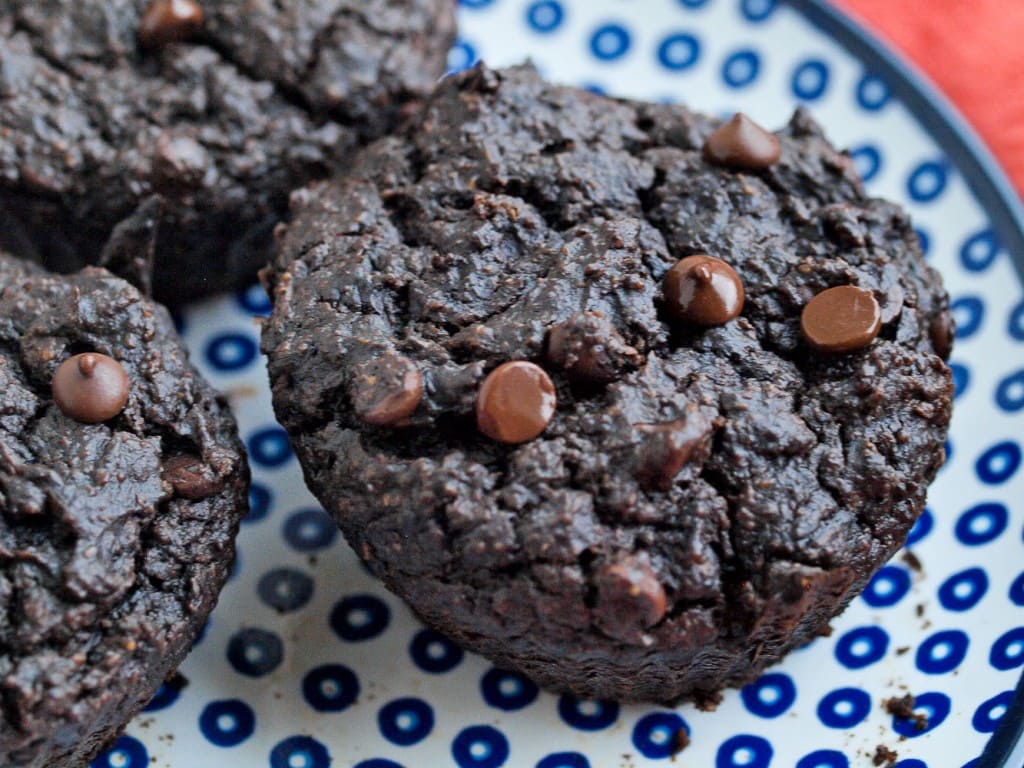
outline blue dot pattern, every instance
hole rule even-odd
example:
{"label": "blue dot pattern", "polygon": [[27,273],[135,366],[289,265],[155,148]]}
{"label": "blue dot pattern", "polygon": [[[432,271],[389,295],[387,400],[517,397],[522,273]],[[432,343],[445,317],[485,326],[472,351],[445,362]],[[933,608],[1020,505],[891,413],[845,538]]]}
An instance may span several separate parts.
{"label": "blue dot pattern", "polygon": [[328,664],[310,670],[302,680],[302,695],[311,708],[319,712],[341,712],[357,701],[360,691],[360,685],[356,674],[348,667],[338,664]]}
{"label": "blue dot pattern", "polygon": [[596,731],[605,729],[613,725],[618,718],[620,707],[616,702],[581,700],[569,695],[564,695],[559,698],[558,705],[558,712],[564,722],[573,728],[584,731]]}
{"label": "blue dot pattern", "polygon": [[314,581],[310,576],[296,569],[290,568],[276,568],[265,573],[261,578],[258,585],[259,596],[264,603],[282,613],[292,612],[301,609],[312,599],[314,588]]}
{"label": "blue dot pattern", "polygon": [[591,768],[591,764],[585,756],[577,752],[562,752],[550,754],[546,756],[536,763],[535,768]]}
{"label": "blue dot pattern", "polygon": [[655,712],[640,718],[634,727],[632,735],[632,742],[637,751],[645,757],[652,759],[659,759],[671,757],[678,751],[680,740],[680,732],[684,733],[688,739],[689,729],[681,716],[673,712]]}
{"label": "blue dot pattern", "polygon": [[902,600],[910,589],[911,581],[909,572],[904,568],[898,566],[888,565],[881,568],[872,579],[862,594],[862,599],[869,605],[876,608],[882,608],[894,606]]}
{"label": "blue dot pattern", "polygon": [[729,88],[741,89],[750,85],[757,79],[761,69],[761,58],[757,51],[752,49],[743,49],[733,53],[726,58],[722,66],[722,79]]}
{"label": "blue dot pattern", "polygon": [[700,41],[696,37],[684,32],[673,34],[663,39],[658,49],[658,59],[662,66],[669,70],[682,71],[690,68],[697,64],[701,51]]}
{"label": "blue dot pattern", "polygon": [[330,615],[330,626],[341,639],[351,642],[366,641],[379,635],[386,629],[390,619],[390,610],[384,601],[372,595],[365,594],[345,597],[336,604]]}
{"label": "blue dot pattern", "polygon": [[796,768],[849,768],[850,763],[846,756],[842,753],[835,750],[818,750],[803,756],[796,765]]}
{"label": "blue dot pattern", "polygon": [[847,687],[832,691],[822,698],[818,706],[818,718],[826,727],[845,730],[852,728],[864,720],[870,711],[871,707],[871,698],[869,693],[859,688]]}
{"label": "blue dot pattern", "polygon": [[835,647],[835,655],[838,662],[847,669],[860,669],[881,661],[885,656],[888,649],[890,639],[888,634],[883,628],[876,626],[865,626],[853,629],[843,634],[838,640]]}
{"label": "blue dot pattern", "polygon": [[484,699],[491,707],[506,711],[515,711],[528,706],[536,700],[539,694],[539,689],[533,682],[518,673],[501,670],[495,668],[488,671],[481,680],[481,692]]}
{"label": "blue dot pattern", "polygon": [[948,696],[939,692],[928,692],[915,695],[915,705],[914,712],[925,716],[926,720],[920,721],[916,719],[893,716],[892,727],[899,734],[907,738],[918,738],[941,726],[949,715],[951,710],[951,702]]}
{"label": "blue dot pattern", "polygon": [[993,733],[999,725],[1007,711],[1013,699],[1014,691],[1004,691],[980,704],[972,718],[972,727],[980,733]]}
{"label": "blue dot pattern", "polygon": [[946,610],[956,612],[964,612],[973,608],[980,602],[987,592],[989,584],[988,577],[984,569],[976,566],[951,575],[940,586],[938,592],[939,601]]}
{"label": "blue dot pattern", "polygon": [[498,768],[506,763],[510,753],[510,747],[507,739],[502,732],[491,726],[479,725],[468,727],[461,731],[453,741],[451,751],[458,768]]}
{"label": "blue dot pattern", "polygon": [[[713,115],[744,111],[767,126],[780,126],[796,104],[805,104],[832,134],[846,140],[869,193],[893,197],[908,207],[929,262],[945,275],[958,325],[952,363],[959,386],[948,459],[908,540],[923,568],[921,572],[896,557],[834,624],[833,636],[816,640],[743,690],[727,691],[718,712],[582,702],[537,690],[533,682],[500,670],[423,627],[373,579],[305,488],[286,437],[275,424],[253,318],[267,316],[271,305],[259,285],[188,309],[177,318],[198,368],[232,398],[252,460],[254,483],[239,546],[244,563],[225,591],[201,642],[182,668],[188,687],[162,685],[143,718],[95,766],[247,765],[295,768],[410,768],[427,765],[503,765],[515,768],[668,765],[669,732],[682,720],[693,740],[676,762],[701,766],[857,766],[880,740],[901,754],[899,768],[972,765],[999,722],[1024,666],[1024,508],[1024,471],[1020,470],[1024,411],[1024,292],[991,222],[956,165],[903,108],[900,84],[849,53],[784,3],[768,0],[643,0],[643,10],[612,0],[461,0],[459,39],[448,59],[453,72],[484,58],[497,66],[531,58],[546,75],[600,92],[666,101],[684,100]],[[405,747],[386,738],[378,720],[386,707],[405,698],[424,702],[437,720],[427,736]],[[921,686],[921,712],[929,715],[929,730],[901,736],[878,702],[905,692],[900,683]],[[425,719],[405,709],[392,717],[398,733],[416,732]],[[868,715],[848,729],[827,725],[818,717],[852,720],[861,712],[862,698],[850,689],[869,695]]]}
{"label": "blue dot pattern", "polygon": [[957,521],[955,528],[955,535],[960,542],[967,546],[979,546],[990,543],[999,537],[1007,528],[1009,517],[1009,510],[1004,504],[997,502],[984,502],[973,506],[962,514]]}
{"label": "blue dot pattern", "polygon": [[235,747],[244,742],[252,735],[255,729],[255,713],[245,702],[236,699],[210,702],[204,709],[199,718],[199,728],[205,738],[211,743],[219,747]]}
{"label": "blue dot pattern", "polygon": [[744,734],[740,734],[727,739],[718,750],[715,759],[715,768],[769,768],[774,752],[772,745],[768,740],[758,736]]}
{"label": "blue dot pattern", "polygon": [[935,633],[927,638],[918,648],[915,662],[918,669],[923,673],[933,675],[945,674],[954,671],[965,659],[970,643],[968,635],[960,630],[944,630]]}
{"label": "blue dot pattern", "polygon": [[765,718],[776,718],[788,711],[796,699],[796,687],[792,679],[787,675],[780,673],[768,673],[763,675],[755,682],[744,687],[741,691],[741,698],[747,710],[755,715]]}
{"label": "blue dot pattern", "polygon": [[283,643],[278,635],[270,631],[257,628],[249,628],[237,632],[230,640],[227,647],[227,659],[237,673],[250,677],[262,677],[274,671],[283,661]]}
{"label": "blue dot pattern", "polygon": [[458,646],[441,634],[431,629],[424,629],[416,633],[410,645],[409,652],[415,665],[425,672],[433,674],[442,674],[450,671],[459,665],[464,657],[464,651]]}
{"label": "blue dot pattern", "polygon": [[329,753],[325,746],[314,738],[303,735],[296,735],[287,738],[278,743],[270,752],[269,761],[270,768],[295,768],[299,766],[303,768],[328,768],[331,762]]}
{"label": "blue dot pattern", "polygon": [[90,768],[149,768],[149,755],[145,746],[137,739],[130,736],[120,736],[111,749],[95,758],[90,764]]}
{"label": "blue dot pattern", "polygon": [[802,101],[815,101],[824,95],[829,84],[830,71],[828,65],[824,61],[813,59],[802,62],[793,72],[791,85],[793,94],[796,98]]}
{"label": "blue dot pattern", "polygon": [[435,718],[432,707],[421,699],[409,697],[392,701],[381,708],[378,714],[378,722],[381,733],[388,741],[399,746],[411,746],[425,739],[433,730]]}
{"label": "blue dot pattern", "polygon": [[590,39],[590,49],[596,59],[606,62],[610,62],[620,58],[629,51],[631,44],[631,35],[625,26],[616,23],[604,25],[595,30]]}

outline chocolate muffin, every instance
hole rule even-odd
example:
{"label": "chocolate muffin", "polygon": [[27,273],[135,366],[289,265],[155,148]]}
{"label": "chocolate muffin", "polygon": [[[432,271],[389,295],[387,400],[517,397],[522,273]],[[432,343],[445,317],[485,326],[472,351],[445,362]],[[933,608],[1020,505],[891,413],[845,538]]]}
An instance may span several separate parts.
{"label": "chocolate muffin", "polygon": [[54,276],[36,266],[0,254],[0,648],[0,753],[6,768],[79,768],[117,735],[184,658],[213,607],[234,559],[234,535],[247,508],[248,467],[233,419],[225,404],[191,367],[166,310],[142,298],[136,288],[96,267],[68,276]]}
{"label": "chocolate muffin", "polygon": [[289,191],[344,165],[360,141],[383,134],[441,76],[454,33],[452,0],[323,0],[316,3],[225,0],[0,0],[0,210],[5,208],[3,245],[61,272],[95,263],[111,230],[155,193],[166,198],[156,255],[157,296],[175,303],[251,280],[266,258],[273,227],[286,211]]}
{"label": "chocolate muffin", "polygon": [[416,126],[369,146],[345,177],[294,194],[294,222],[281,234],[280,255],[265,277],[275,306],[263,334],[277,415],[290,434],[309,484],[367,564],[429,624],[502,666],[522,671],[544,686],[600,699],[710,702],[724,686],[740,685],[821,632],[900,546],[924,504],[927,486],[942,463],[953,388],[946,363],[953,325],[940,277],[926,264],[906,213],[892,203],[867,197],[848,157],[834,150],[805,111],[774,135],[741,115],[726,123],[674,106],[617,100],[547,83],[528,67],[495,72],[482,67],[442,82]]}

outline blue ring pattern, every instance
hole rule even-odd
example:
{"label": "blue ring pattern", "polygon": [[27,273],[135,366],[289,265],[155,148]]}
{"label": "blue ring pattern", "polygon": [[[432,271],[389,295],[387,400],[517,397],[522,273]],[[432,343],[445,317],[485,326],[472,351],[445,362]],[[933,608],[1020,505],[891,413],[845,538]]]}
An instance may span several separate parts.
{"label": "blue ring pattern", "polygon": [[210,702],[201,713],[199,720],[200,731],[209,742],[219,747],[226,748],[238,746],[251,737],[255,730],[256,720],[255,713],[249,705],[238,699],[231,699]]}

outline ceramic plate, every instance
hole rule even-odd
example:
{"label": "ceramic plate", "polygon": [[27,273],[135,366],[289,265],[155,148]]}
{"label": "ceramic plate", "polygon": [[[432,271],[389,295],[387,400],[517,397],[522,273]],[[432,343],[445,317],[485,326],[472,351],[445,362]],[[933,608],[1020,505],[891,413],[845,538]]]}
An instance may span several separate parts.
{"label": "ceramic plate", "polygon": [[[1016,204],[985,154],[922,83],[844,21],[811,0],[526,0],[461,0],[461,36],[449,60],[455,70],[482,58],[495,66],[531,59],[551,78],[618,95],[676,101],[713,113],[748,112],[765,125],[781,126],[797,104],[807,104],[839,145],[850,148],[871,192],[898,200],[911,210],[930,261],[945,274],[959,330],[952,364],[958,393],[948,461],[931,490],[928,509],[910,535],[909,550],[888,564],[834,626],[834,633],[795,653],[748,688],[730,691],[716,712],[584,701],[539,692],[529,680],[499,671],[419,626],[407,610],[366,573],[306,489],[285,435],[273,420],[254,318],[268,311],[259,288],[190,308],[181,321],[197,365],[236,405],[254,469],[253,508],[240,536],[240,562],[202,639],[182,669],[95,768],[211,768],[219,767],[334,768],[635,768],[662,763],[699,768],[838,768],[870,765],[879,744],[899,753],[898,768],[1021,767],[1024,758],[1011,754],[1020,729],[1022,704],[1013,698],[1024,661],[1024,468],[1024,305],[1021,282],[1008,251],[1024,254]],[[911,692],[929,723],[923,731],[885,712],[882,701]],[[673,757],[678,729],[687,728],[692,744]]]}

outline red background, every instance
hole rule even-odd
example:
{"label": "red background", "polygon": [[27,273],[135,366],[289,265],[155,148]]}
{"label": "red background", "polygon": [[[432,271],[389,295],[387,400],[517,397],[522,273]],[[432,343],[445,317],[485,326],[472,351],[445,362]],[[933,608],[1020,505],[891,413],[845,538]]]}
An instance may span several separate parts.
{"label": "red background", "polygon": [[834,0],[835,4],[874,31],[910,59],[947,95],[983,138],[1012,179],[1019,193],[1024,193],[1024,3],[1019,0]]}

